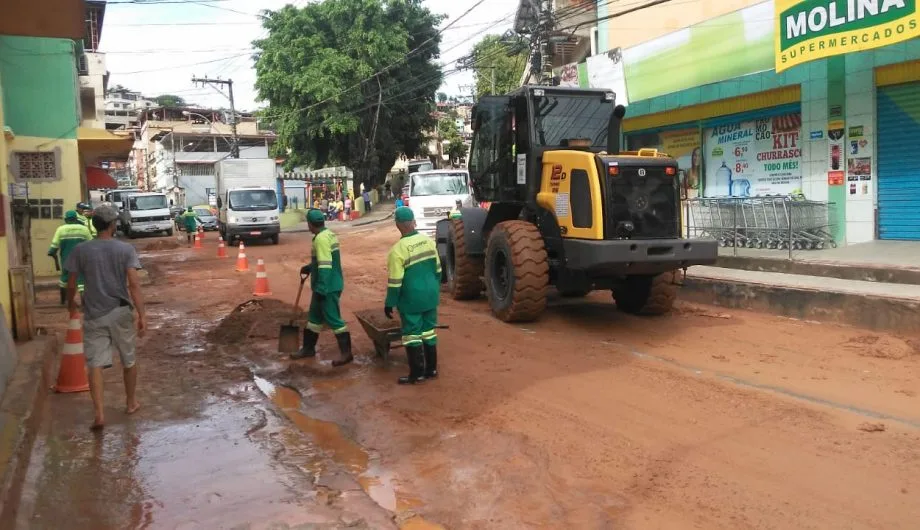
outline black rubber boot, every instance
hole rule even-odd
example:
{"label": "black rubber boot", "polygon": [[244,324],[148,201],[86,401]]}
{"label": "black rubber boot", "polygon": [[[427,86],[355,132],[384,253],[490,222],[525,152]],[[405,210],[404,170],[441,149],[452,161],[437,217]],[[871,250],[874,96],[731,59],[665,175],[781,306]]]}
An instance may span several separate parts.
{"label": "black rubber boot", "polygon": [[354,358],[352,352],[352,347],[350,333],[347,331],[336,335],[336,339],[341,353],[341,358],[332,362],[333,367],[338,367],[346,365],[352,362]]}
{"label": "black rubber boot", "polygon": [[424,344],[425,368],[424,375],[426,379],[435,379],[438,377],[437,362],[437,346],[434,344]]}
{"label": "black rubber boot", "polygon": [[425,369],[424,364],[425,360],[423,347],[420,345],[406,346],[407,358],[410,370],[409,376],[400,377],[397,382],[401,385],[422,383],[424,380],[424,373]]}
{"label": "black rubber boot", "polygon": [[290,359],[299,359],[316,356],[316,352],[315,348],[320,334],[306,328],[303,331],[303,347],[297,352],[290,355]]}
{"label": "black rubber boot", "polygon": [[62,305],[66,305],[67,301],[67,289],[65,288],[61,288],[59,289],[60,293],[60,304]]}

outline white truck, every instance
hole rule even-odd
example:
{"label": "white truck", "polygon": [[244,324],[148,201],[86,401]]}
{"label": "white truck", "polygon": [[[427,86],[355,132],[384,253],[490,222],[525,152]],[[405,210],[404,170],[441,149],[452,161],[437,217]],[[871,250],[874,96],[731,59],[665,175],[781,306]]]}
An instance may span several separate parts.
{"label": "white truck", "polygon": [[170,237],[173,233],[173,220],[170,213],[169,203],[165,194],[154,192],[133,192],[122,197],[122,207],[120,211],[120,219],[122,230],[129,238],[133,238],[140,234],[147,234],[164,233]]}
{"label": "white truck", "polygon": [[218,217],[218,225],[220,233],[229,246],[236,239],[271,239],[273,244],[278,244],[280,235],[280,215],[277,191],[276,164],[275,159],[226,159],[219,162],[216,167],[216,178]]}
{"label": "white truck", "polygon": [[471,193],[469,172],[463,169],[448,169],[413,172],[409,177],[408,190],[403,200],[406,206],[413,210],[418,231],[433,236],[435,234],[437,222],[448,216],[458,203],[463,207],[470,207],[474,205],[474,200]]}

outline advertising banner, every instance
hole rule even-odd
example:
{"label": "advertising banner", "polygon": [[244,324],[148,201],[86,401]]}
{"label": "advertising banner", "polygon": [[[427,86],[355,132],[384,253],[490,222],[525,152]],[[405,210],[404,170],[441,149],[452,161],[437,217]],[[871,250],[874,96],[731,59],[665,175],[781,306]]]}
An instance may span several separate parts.
{"label": "advertising banner", "polygon": [[732,12],[625,49],[623,53],[626,83],[631,101],[638,101],[754,73],[770,70],[774,65],[774,9],[772,0]]}
{"label": "advertising banner", "polygon": [[577,63],[570,63],[560,67],[560,86],[569,87],[580,87],[579,81],[578,66]]}
{"label": "advertising banner", "polygon": [[801,117],[799,112],[780,116],[724,125],[704,130],[705,196],[710,197],[730,196],[739,197],[788,194],[801,189],[802,178],[801,157]]}
{"label": "advertising banner", "polygon": [[920,17],[917,10],[917,0],[775,0],[776,35],[775,42],[775,70],[779,72],[802,63],[832,56],[868,50],[901,42],[920,36]]}
{"label": "advertising banner", "polygon": [[616,104],[627,106],[629,101],[621,49],[617,48],[607,52],[586,58],[589,87],[607,89],[614,91]]}
{"label": "advertising banner", "polygon": [[699,128],[660,132],[660,150],[676,159],[678,164],[681,186],[685,190],[687,198],[698,198],[701,181],[702,160]]}

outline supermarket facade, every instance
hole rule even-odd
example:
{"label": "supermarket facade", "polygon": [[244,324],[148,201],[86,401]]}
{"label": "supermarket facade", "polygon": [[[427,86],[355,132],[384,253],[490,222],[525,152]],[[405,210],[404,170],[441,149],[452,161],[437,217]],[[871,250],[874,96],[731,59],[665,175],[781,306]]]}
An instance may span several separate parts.
{"label": "supermarket facade", "polygon": [[[809,200],[830,202],[828,225],[838,243],[852,244],[879,239],[920,241],[920,17],[916,0],[783,0],[767,1],[701,0],[679,6],[670,3],[598,23],[596,35],[596,54],[579,64],[566,65],[560,73],[561,84],[611,88],[627,109],[623,141],[628,148],[656,147],[678,159],[687,197],[745,197],[802,194]],[[597,19],[609,16],[598,4]]]}

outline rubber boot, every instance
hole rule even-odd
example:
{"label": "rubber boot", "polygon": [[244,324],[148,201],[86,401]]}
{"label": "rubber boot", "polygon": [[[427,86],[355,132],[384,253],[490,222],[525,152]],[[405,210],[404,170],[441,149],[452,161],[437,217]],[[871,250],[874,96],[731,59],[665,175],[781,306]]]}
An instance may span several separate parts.
{"label": "rubber boot", "polygon": [[59,289],[60,293],[60,304],[62,305],[66,305],[67,301],[67,289],[65,288],[61,288]]}
{"label": "rubber boot", "polygon": [[424,375],[426,379],[435,379],[438,377],[437,362],[437,348],[436,344],[424,344],[425,368]]}
{"label": "rubber boot", "polygon": [[298,352],[291,354],[290,358],[295,360],[310,357],[316,357],[316,352],[315,348],[320,334],[306,328],[303,331],[303,347]]}
{"label": "rubber boot", "polygon": [[409,376],[400,377],[397,382],[401,385],[422,383],[424,380],[424,365],[425,359],[422,345],[415,345],[411,346],[406,346],[407,358],[410,370]]}
{"label": "rubber boot", "polygon": [[336,339],[340,350],[341,358],[332,362],[333,367],[338,367],[346,365],[353,361],[352,348],[350,332],[345,331],[336,335]]}

